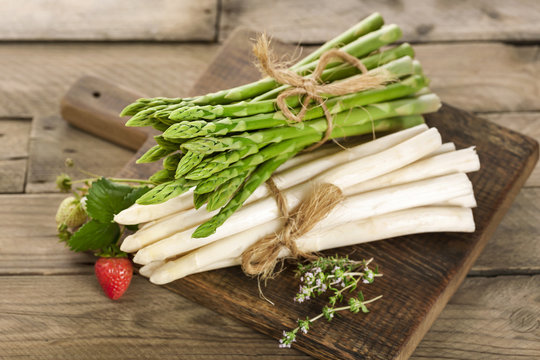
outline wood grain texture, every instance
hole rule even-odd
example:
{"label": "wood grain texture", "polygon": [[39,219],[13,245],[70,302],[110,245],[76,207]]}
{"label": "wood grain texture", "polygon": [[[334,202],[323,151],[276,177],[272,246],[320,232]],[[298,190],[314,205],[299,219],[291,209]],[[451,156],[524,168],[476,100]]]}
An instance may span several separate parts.
{"label": "wood grain texture", "polygon": [[472,269],[471,274],[476,275],[486,275],[490,276],[502,274],[540,274],[540,263],[538,259],[540,252],[540,188],[524,188],[520,193],[506,215]]}
{"label": "wood grain texture", "polygon": [[504,276],[493,278],[469,278],[465,280],[411,357],[411,360],[425,359],[436,360],[460,359],[481,360],[503,359],[507,360],[530,359],[540,358],[540,298],[537,293],[540,288],[540,276]]}
{"label": "wood grain texture", "polygon": [[330,4],[323,0],[307,0],[295,1],[279,0],[275,1],[253,0],[223,0],[223,9],[220,30],[220,38],[225,39],[236,26],[244,26],[273,34],[279,40],[290,43],[321,43],[335,36],[371,13],[377,11],[381,13],[387,23],[397,23],[403,30],[405,40],[419,42],[436,41],[491,40],[518,41],[532,41],[540,39],[540,29],[537,25],[540,17],[540,3],[535,0],[477,0],[473,1],[461,0],[364,0],[360,1],[350,0],[335,1]]}
{"label": "wood grain texture", "polygon": [[217,0],[120,0],[115,1],[99,0],[76,2],[65,0],[55,0],[53,4],[46,0],[38,0],[23,2],[12,0],[3,0],[0,4],[0,13],[6,14],[0,24],[0,40],[131,40],[213,41],[216,36]]}
{"label": "wood grain texture", "polygon": [[[93,275],[41,276],[36,287],[36,276],[18,276],[0,277],[0,283],[4,296],[0,297],[0,350],[3,359],[35,358],[44,359],[147,359],[151,358],[199,360],[213,358],[236,360],[241,359],[311,359],[293,349],[278,349],[275,341],[252,331],[235,321],[219,315],[157,286],[153,286],[139,276],[135,277],[128,293],[119,302],[112,302],[103,295]],[[540,276],[507,276],[494,278],[467,278],[413,354],[411,359],[466,359],[475,360],[508,359],[532,359],[540,356],[539,328],[540,302],[534,295],[540,284]]]}
{"label": "wood grain texture", "polygon": [[30,130],[30,121],[27,119],[0,119],[0,193],[19,193],[24,191],[27,165],[28,159],[28,141]]}
{"label": "wood grain texture", "polygon": [[[233,320],[228,319],[159,287],[149,284],[146,279],[135,276],[127,293],[120,300],[113,302],[104,295],[94,275],[67,275],[63,276],[18,276],[0,277],[0,286],[3,295],[0,299],[0,351],[3,359],[97,359],[101,360],[132,359],[175,359],[198,360],[217,358],[226,360],[241,359],[310,359],[295,349],[279,349],[275,341],[253,331]],[[35,284],[39,278],[39,287]]]}
{"label": "wood grain texture", "polygon": [[142,44],[138,43],[126,44],[67,43],[41,44],[4,44],[0,46],[0,67],[2,71],[2,80],[0,84],[0,117],[17,116],[48,116],[58,113],[60,100],[72,84],[81,77],[87,75],[105,78],[110,82],[120,84],[146,96],[185,96],[189,89],[204,70],[219,46],[210,44]]}
{"label": "wood grain texture", "polygon": [[20,193],[24,192],[26,171],[28,161],[25,159],[19,159],[15,160],[0,160],[0,193]]}
{"label": "wood grain texture", "polygon": [[125,127],[126,118],[120,118],[119,115],[126,106],[141,97],[138,94],[97,78],[86,76],[76,81],[62,99],[60,107],[62,117],[72,125],[86,132],[132,150],[137,150],[142,146],[149,136],[159,134],[150,127]]}
{"label": "wood grain texture", "polygon": [[416,56],[421,63],[427,76],[431,79],[430,87],[435,92],[445,101],[469,111],[491,112],[508,111],[528,111],[539,110],[540,82],[540,54],[538,46],[528,46],[522,47],[497,43],[493,44],[485,43],[468,43],[466,44],[439,44],[414,46]]}
{"label": "wood grain texture", "polygon": [[[481,114],[480,116],[489,120],[499,125],[504,126],[516,131],[526,134],[540,143],[540,112],[520,112],[518,113],[491,113]],[[527,181],[525,186],[529,186],[540,187],[540,166],[538,163],[533,172]],[[536,199],[540,203],[540,197]]]}
{"label": "wood grain texture", "polygon": [[[375,257],[386,275],[376,291],[383,294],[387,300],[373,304],[373,312],[361,318],[346,316],[332,321],[332,332],[326,324],[321,325],[321,330],[300,339],[297,345],[299,349],[319,358],[332,359],[359,358],[380,359],[405,358],[409,356],[466,275],[535,165],[538,158],[538,142],[449,106],[445,106],[437,113],[427,117],[428,124],[439,128],[445,141],[454,141],[458,147],[476,145],[484,167],[471,176],[479,206],[475,213],[477,231],[473,234],[426,234],[387,240],[382,242],[342,249],[337,252],[350,254],[353,250],[357,257]],[[169,289],[220,312],[237,318],[254,328],[273,337],[279,338],[282,328],[293,327],[296,317],[302,312],[298,305],[292,303],[296,283],[290,270],[280,274],[280,281],[273,281],[264,292],[277,304],[273,307],[259,299],[256,281],[247,279],[238,268],[234,268],[194,275],[167,285]],[[247,41],[230,40],[193,90],[197,93],[213,91],[233,85],[238,80],[235,75],[246,76],[246,81],[256,78],[258,73],[246,74],[251,68],[246,56]],[[145,167],[131,166],[131,172],[141,176],[148,175]],[[371,289],[366,289],[367,298],[377,295]],[[323,306],[320,301],[314,301],[312,308]],[[246,39],[251,35],[238,33],[237,37]],[[401,309],[409,309],[405,314]]]}
{"label": "wood grain texture", "polygon": [[37,117],[32,121],[32,127],[30,139],[28,174],[26,185],[26,192],[34,193],[39,192],[57,192],[55,181],[57,176],[65,171],[75,179],[88,177],[72,168],[67,169],[64,164],[66,158],[72,158],[78,167],[85,170],[103,176],[113,176],[133,156],[133,152],[76,129],[68,124],[61,117],[57,116]]}
{"label": "wood grain texture", "polygon": [[[145,96],[186,96],[188,91],[202,73],[218,49],[218,45],[122,44],[12,44],[1,44],[0,49],[0,66],[3,70],[0,85],[0,116],[17,116],[48,115],[57,113],[60,100],[72,84],[81,77],[87,75],[96,76],[121,85]],[[432,79],[431,87],[446,101],[469,111],[493,112],[497,111],[540,111],[540,103],[536,100],[540,95],[540,60],[537,46],[516,46],[493,43],[474,43],[470,44],[422,44],[413,46],[426,72]],[[252,59],[251,52],[247,47],[239,56]],[[449,54],[461,54],[457,58]],[[243,83],[240,77],[236,82]]]}
{"label": "wood grain texture", "polygon": [[[91,255],[71,252],[63,244],[59,243],[57,236],[55,217],[57,207],[68,194],[47,194],[31,195],[26,194],[22,195],[0,195],[0,202],[0,253],[0,275],[35,274],[45,275],[56,274],[70,274],[91,273],[93,269],[87,265],[93,263],[94,259]],[[2,291],[1,299],[6,293]]]}

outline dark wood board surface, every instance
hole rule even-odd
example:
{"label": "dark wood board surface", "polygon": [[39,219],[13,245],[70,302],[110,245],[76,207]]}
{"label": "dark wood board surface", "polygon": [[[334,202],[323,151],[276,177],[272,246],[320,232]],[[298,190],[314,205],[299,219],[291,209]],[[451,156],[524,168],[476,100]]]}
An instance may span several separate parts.
{"label": "dark wood board surface", "polygon": [[[509,207],[515,196],[532,170],[538,158],[538,144],[529,138],[493,124],[445,104],[438,113],[426,117],[428,124],[439,129],[445,141],[454,141],[459,148],[476,144],[483,168],[471,175],[479,207],[474,212],[478,230],[472,234],[427,234],[403,237],[339,250],[340,254],[353,252],[354,258],[373,257],[385,276],[365,291],[368,298],[380,294],[384,296],[382,300],[371,305],[371,313],[364,315],[345,314],[329,323],[318,322],[308,336],[299,337],[296,347],[318,358],[329,359],[361,358],[372,359],[401,359],[409,356],[459,285]],[[316,314],[322,305],[320,301],[299,305],[291,301],[298,286],[290,270],[282,273],[278,279],[269,282],[263,293],[277,305],[273,306],[259,298],[256,280],[247,279],[237,267],[194,275],[167,285],[169,289],[219,312],[229,315],[270,336],[280,338],[282,330],[293,327],[297,318]],[[258,78],[258,74],[252,65],[249,53],[249,33],[241,32],[232,37],[193,89],[193,94],[204,93],[235,85]],[[152,167],[130,164],[123,170],[123,175],[144,177],[153,171]],[[142,147],[148,147],[153,143],[150,137]]]}

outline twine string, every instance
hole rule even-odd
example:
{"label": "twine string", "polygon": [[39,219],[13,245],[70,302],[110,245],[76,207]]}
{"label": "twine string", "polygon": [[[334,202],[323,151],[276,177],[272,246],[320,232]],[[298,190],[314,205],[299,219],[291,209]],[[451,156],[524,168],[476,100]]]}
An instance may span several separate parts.
{"label": "twine string", "polygon": [[[277,83],[292,86],[277,97],[276,104],[286,118],[292,123],[302,122],[311,102],[315,101],[322,109],[327,122],[327,128],[321,140],[305,150],[313,150],[321,145],[331,137],[333,126],[332,115],[325,103],[325,98],[332,96],[337,96],[381,87],[386,83],[394,80],[388,71],[381,69],[369,72],[363,63],[355,57],[338,49],[331,49],[321,55],[316,67],[310,76],[304,77],[290,70],[286,69],[284,65],[276,61],[270,49],[267,37],[263,34],[258,40],[253,50],[258,60],[258,66],[264,74],[275,79]],[[326,183],[316,185],[310,196],[299,204],[297,208],[292,211],[288,210],[287,202],[282,193],[271,178],[266,183],[277,204],[279,210],[285,220],[283,226],[277,233],[266,236],[255,243],[242,253],[242,270],[249,275],[258,275],[263,280],[273,277],[275,267],[285,249],[288,253],[290,258],[314,258],[314,254],[300,250],[296,243],[296,239],[307,233],[344,199],[341,189],[335,185]],[[363,74],[330,83],[322,83],[321,76],[327,65],[336,58],[357,68]],[[289,96],[301,96],[301,109],[295,114],[288,106],[286,101]]]}

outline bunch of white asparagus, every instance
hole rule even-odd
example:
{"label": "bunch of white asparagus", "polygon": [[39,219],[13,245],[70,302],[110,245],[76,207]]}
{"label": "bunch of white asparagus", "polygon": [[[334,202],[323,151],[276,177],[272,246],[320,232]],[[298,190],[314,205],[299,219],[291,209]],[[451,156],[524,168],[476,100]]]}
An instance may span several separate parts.
{"label": "bunch of white asparagus", "polygon": [[[330,183],[340,188],[346,198],[310,231],[296,240],[299,250],[313,252],[415,233],[436,232],[473,232],[475,227],[471,208],[476,206],[472,185],[465,173],[478,170],[480,165],[474,148],[456,150],[453,143],[443,144],[438,130],[422,124],[348,149],[328,146],[296,157],[283,164],[273,176],[274,181],[283,194],[289,209],[293,209],[310,194],[315,184]],[[240,264],[242,253],[261,238],[278,231],[283,225],[279,209],[269,190],[263,185],[254,192],[243,207],[212,235],[205,238],[191,238],[196,227],[215,215],[203,207],[197,210],[193,208],[192,190],[159,205],[134,205],[115,216],[115,222],[126,225],[146,223],[138,231],[124,240],[121,249],[135,254],[134,262],[144,265],[139,272],[157,284],[164,284],[191,274]],[[280,258],[289,255],[287,250],[282,250]]]}

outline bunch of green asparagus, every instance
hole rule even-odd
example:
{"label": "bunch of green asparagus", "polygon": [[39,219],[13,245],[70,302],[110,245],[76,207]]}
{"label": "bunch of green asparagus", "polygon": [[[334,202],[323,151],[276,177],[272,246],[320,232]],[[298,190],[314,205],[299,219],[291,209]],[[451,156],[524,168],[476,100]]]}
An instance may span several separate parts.
{"label": "bunch of green asparagus", "polygon": [[[291,123],[277,107],[275,98],[290,86],[278,84],[273,78],[267,77],[253,83],[192,98],[158,98],[140,99],[123,109],[122,116],[132,116],[125,126],[151,126],[163,133],[155,137],[156,145],[138,159],[139,164],[163,160],[163,168],[149,178],[157,185],[136,202],[144,205],[161,203],[180,195],[193,188],[195,208],[205,205],[208,211],[221,209],[213,218],[199,226],[192,236],[197,238],[209,236],[246,201],[256,188],[265,182],[279,166],[307,147],[322,140],[328,126],[322,107],[316,103],[312,104],[300,123]],[[381,87],[326,99],[326,105],[333,118],[332,139],[378,132],[396,131],[424,122],[421,114],[436,111],[440,105],[439,99],[426,88],[428,83],[410,45],[405,43],[398,46],[381,49],[401,38],[402,32],[397,25],[383,25],[383,17],[375,13],[322,46],[289,69],[302,76],[309,76],[317,65],[319,57],[327,50],[337,48],[358,58],[369,72],[385,69],[395,80]],[[360,74],[361,70],[351,65],[336,61],[328,64],[320,77],[323,83],[336,82]],[[301,110],[302,96],[290,96],[285,102],[296,114]]]}

